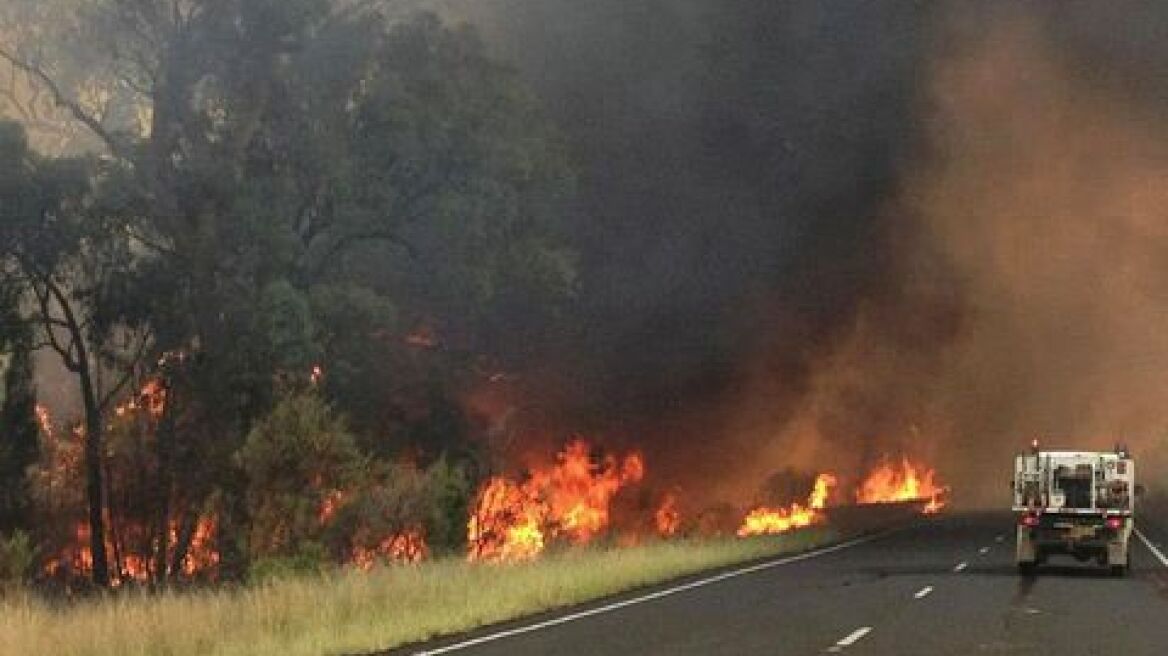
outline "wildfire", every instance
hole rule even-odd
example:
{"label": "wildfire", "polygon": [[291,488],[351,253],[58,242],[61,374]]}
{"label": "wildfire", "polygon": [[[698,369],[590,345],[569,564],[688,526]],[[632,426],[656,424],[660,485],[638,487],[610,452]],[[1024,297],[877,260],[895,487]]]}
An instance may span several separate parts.
{"label": "wildfire", "polygon": [[805,527],[823,521],[823,515],[821,511],[824,507],[830,491],[837,483],[836,477],[829,473],[821,473],[816,479],[805,507],[797,502],[783,508],[758,507],[747,514],[737,532],[738,537],[745,537],[755,535],[783,533],[798,528]]}
{"label": "wildfire", "polygon": [[421,529],[412,529],[388,537],[383,540],[374,548],[354,547],[351,556],[351,562],[359,568],[365,570],[371,569],[380,559],[388,563],[414,563],[419,562],[428,556],[429,550]]}
{"label": "wildfire", "polygon": [[40,429],[47,440],[51,440],[54,434],[52,420],[49,412],[46,406],[39,403],[35,405],[35,412]]}
{"label": "wildfire", "polygon": [[949,488],[936,483],[936,470],[922,466],[915,466],[906,458],[902,458],[898,465],[886,459],[867,476],[856,491],[856,499],[858,503],[885,503],[929,499],[928,503],[924,509],[924,513],[936,513],[945,506],[944,495]]}
{"label": "wildfire", "polygon": [[657,532],[663,537],[670,537],[677,533],[680,526],[680,514],[677,508],[677,498],[675,494],[669,493],[664,498],[654,515],[654,521]]}
{"label": "wildfire", "polygon": [[629,454],[619,461],[611,454],[599,460],[592,457],[590,445],[584,439],[574,439],[559,453],[555,465],[534,470],[526,481],[518,482],[502,477],[494,477],[485,482],[478,492],[468,526],[469,560],[506,561],[529,559],[541,553],[551,540],[561,540],[574,544],[585,544],[608,527],[611,501],[620,489],[641,480],[644,475],[644,462],[638,453]]}
{"label": "wildfire", "polygon": [[[189,536],[187,547],[178,568],[187,578],[202,574],[214,577],[221,558],[215,546],[216,523],[209,515],[198,518]],[[90,530],[87,522],[78,522],[75,526],[71,542],[44,563],[43,570],[47,576],[89,576],[93,569],[94,562],[90,544]],[[117,542],[110,535],[106,540],[107,553],[115,556],[115,562],[111,563],[112,586],[117,587],[130,583],[144,583],[161,574],[152,571],[151,557],[145,553],[128,550],[129,540]],[[169,545],[166,562],[173,560],[175,547],[179,543],[180,529],[178,521],[172,521],[168,529]],[[129,527],[126,532],[134,532],[135,527]]]}
{"label": "wildfire", "polygon": [[157,378],[151,378],[144,383],[138,393],[114,408],[114,412],[117,417],[124,417],[139,411],[145,411],[151,418],[158,419],[164,413],[167,393],[166,389],[162,381]]}

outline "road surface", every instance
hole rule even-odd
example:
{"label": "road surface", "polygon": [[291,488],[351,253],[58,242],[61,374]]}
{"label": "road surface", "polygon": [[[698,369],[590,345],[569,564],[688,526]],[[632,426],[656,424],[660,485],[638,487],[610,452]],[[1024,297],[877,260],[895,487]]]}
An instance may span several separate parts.
{"label": "road surface", "polygon": [[707,583],[695,576],[684,590],[665,585],[646,600],[644,592],[393,652],[397,654],[451,654],[456,656],[597,655],[657,654],[675,656],[703,656],[719,654],[767,655],[843,653],[852,656],[1024,654],[1168,656],[1168,565],[1139,539],[1133,545],[1132,570],[1126,578],[1112,578],[1104,571],[1056,559],[1034,578],[1020,578],[1013,563],[1013,523],[1009,514],[968,514],[943,517],[822,555],[758,569]]}

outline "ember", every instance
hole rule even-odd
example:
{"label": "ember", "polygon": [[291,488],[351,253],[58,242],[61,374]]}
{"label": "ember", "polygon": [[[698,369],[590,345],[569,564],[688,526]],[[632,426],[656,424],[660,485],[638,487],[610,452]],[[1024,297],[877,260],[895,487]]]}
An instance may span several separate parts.
{"label": "ember", "polygon": [[677,498],[675,494],[669,493],[664,498],[654,515],[654,521],[658,534],[663,537],[670,537],[676,534],[680,526],[680,514],[677,508]]}

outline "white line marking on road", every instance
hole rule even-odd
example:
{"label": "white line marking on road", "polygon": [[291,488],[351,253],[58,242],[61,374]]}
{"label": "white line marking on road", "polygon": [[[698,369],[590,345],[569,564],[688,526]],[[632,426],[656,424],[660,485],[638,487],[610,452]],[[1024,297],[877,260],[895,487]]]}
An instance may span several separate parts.
{"label": "white line marking on road", "polygon": [[559,625],[658,599],[740,576],[822,556],[887,537],[902,529],[893,529],[816,550],[765,562],[719,574],[681,585],[646,594],[594,608],[569,614],[532,624],[485,635],[479,637],[432,649],[415,652],[413,656],[432,656],[461,650],[478,645]]}
{"label": "white line marking on road", "polygon": [[926,586],[917,592],[913,595],[915,599],[921,599],[930,594],[934,589],[932,586]]}
{"label": "white line marking on road", "polygon": [[1133,530],[1137,536],[1159,561],[1163,566],[1168,567],[1168,557],[1154,544],[1149,540],[1143,532],[1137,528]]}
{"label": "white line marking on road", "polygon": [[988,547],[983,547],[979,549],[979,554],[982,555],[988,554],[990,550],[990,547],[986,546]]}
{"label": "white line marking on road", "polygon": [[953,571],[956,572],[960,572],[967,568],[968,567],[968,563],[966,562],[962,562],[960,563],[954,567]]}
{"label": "white line marking on road", "polygon": [[842,651],[843,648],[850,646],[858,641],[872,631],[872,627],[860,627],[844,638],[838,641],[835,645],[828,649],[829,652],[836,653]]}
{"label": "white line marking on road", "polygon": [[1005,535],[999,535],[995,537],[995,542],[998,543],[1003,543],[1005,539]]}

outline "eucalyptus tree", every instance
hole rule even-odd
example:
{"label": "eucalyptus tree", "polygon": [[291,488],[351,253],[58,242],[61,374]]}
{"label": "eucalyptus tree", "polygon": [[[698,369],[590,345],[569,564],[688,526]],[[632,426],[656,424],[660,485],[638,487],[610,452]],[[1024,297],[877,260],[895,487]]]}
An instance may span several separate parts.
{"label": "eucalyptus tree", "polygon": [[[56,345],[64,362],[86,381],[81,345],[105,352],[111,339],[139,338],[126,361],[163,362],[168,414],[157,434],[157,552],[167,553],[174,498],[208,497],[217,486],[238,512],[223,511],[228,519],[247,514],[233,458],[253,422],[270,411],[279,378],[307,376],[314,365],[325,361],[326,387],[366,433],[386,432],[385,392],[418,360],[403,345],[404,333],[419,323],[443,328],[443,348],[431,348],[439,386],[449,386],[472,367],[473,357],[523,329],[531,331],[573,291],[574,264],[559,227],[573,190],[568,157],[536,101],[510,70],[491,61],[473,31],[449,28],[430,15],[405,15],[399,3],[314,0],[80,0],[76,32],[89,54],[72,78],[107,81],[113,90],[99,113],[48,58],[0,44],[0,58],[27,77],[97,144],[88,160],[51,160],[21,154],[30,175],[56,177],[42,217],[70,210],[65,231],[27,249],[48,247],[46,275],[24,271],[26,285],[55,337],[72,321],[61,313],[70,307],[80,338]],[[92,395],[93,443],[99,438],[103,395]],[[444,449],[452,427],[416,434]],[[186,502],[187,526],[196,501]]]}

